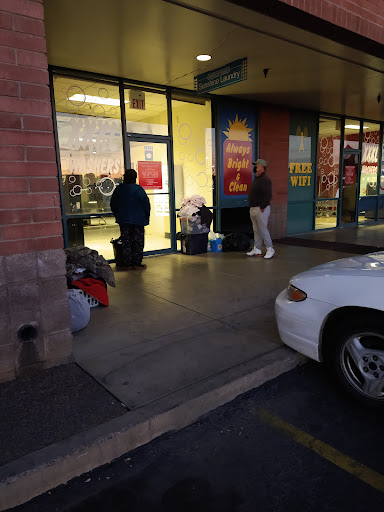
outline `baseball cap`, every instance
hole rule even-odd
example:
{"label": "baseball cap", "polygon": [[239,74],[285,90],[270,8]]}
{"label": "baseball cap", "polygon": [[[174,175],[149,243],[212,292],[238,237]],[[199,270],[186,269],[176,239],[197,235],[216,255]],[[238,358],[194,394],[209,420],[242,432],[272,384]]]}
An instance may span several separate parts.
{"label": "baseball cap", "polygon": [[264,166],[265,167],[267,167],[267,163],[266,160],[262,159],[257,159],[256,161],[252,162],[253,165],[260,164]]}

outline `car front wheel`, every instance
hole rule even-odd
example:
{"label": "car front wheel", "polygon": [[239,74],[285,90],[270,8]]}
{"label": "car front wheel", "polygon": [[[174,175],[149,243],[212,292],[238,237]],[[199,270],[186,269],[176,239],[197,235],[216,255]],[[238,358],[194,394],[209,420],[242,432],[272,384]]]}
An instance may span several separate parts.
{"label": "car front wheel", "polygon": [[347,326],[341,327],[335,330],[328,346],[327,358],[337,378],[348,392],[368,404],[384,407],[384,330],[379,319],[374,317],[358,322],[354,321]]}

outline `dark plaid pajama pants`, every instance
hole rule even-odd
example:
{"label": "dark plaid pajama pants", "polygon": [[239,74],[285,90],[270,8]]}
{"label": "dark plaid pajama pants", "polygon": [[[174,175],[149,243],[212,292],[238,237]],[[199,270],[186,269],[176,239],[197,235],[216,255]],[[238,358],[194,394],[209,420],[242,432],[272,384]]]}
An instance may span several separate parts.
{"label": "dark plaid pajama pants", "polygon": [[120,227],[121,236],[123,252],[123,262],[124,266],[136,265],[140,265],[142,261],[143,257],[144,241],[144,226],[142,226],[131,224],[121,224]]}

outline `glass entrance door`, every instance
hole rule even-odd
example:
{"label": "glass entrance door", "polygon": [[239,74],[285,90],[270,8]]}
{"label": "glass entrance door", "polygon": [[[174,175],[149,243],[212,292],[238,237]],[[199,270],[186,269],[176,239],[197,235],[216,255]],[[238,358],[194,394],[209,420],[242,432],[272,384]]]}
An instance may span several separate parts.
{"label": "glass entrance door", "polygon": [[145,229],[145,241],[144,252],[159,251],[172,248],[172,241],[170,219],[170,196],[169,187],[168,142],[159,142],[145,141],[141,139],[140,141],[134,140],[129,140],[129,144],[130,166],[138,173],[137,183],[144,188],[150,200],[151,206],[150,224]]}
{"label": "glass entrance door", "polygon": [[357,194],[358,172],[359,156],[355,153],[345,153],[343,157],[343,171],[341,213],[341,225],[356,223],[356,202]]}

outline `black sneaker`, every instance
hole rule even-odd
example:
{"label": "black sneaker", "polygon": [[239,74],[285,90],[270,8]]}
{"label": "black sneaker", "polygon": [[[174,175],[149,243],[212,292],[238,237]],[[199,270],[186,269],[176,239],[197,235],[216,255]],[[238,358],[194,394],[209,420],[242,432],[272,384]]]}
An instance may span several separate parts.
{"label": "black sneaker", "polygon": [[145,264],[141,264],[139,265],[135,265],[134,268],[136,270],[143,270],[147,268],[147,265]]}

